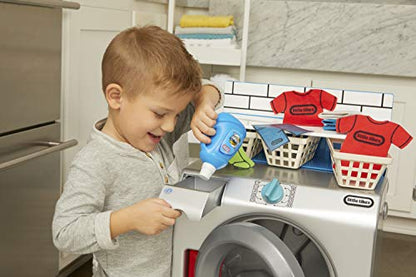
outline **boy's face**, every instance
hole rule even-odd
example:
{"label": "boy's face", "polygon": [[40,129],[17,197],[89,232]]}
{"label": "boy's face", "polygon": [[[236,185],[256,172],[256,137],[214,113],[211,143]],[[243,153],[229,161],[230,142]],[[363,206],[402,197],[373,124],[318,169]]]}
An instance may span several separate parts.
{"label": "boy's face", "polygon": [[115,124],[115,130],[119,139],[142,151],[147,152],[154,150],[157,145],[165,134],[173,131],[176,124],[177,117],[181,111],[183,111],[193,98],[193,94],[175,95],[168,92],[156,89],[154,92],[147,93],[143,93],[134,98],[130,98],[122,97],[119,112]]}

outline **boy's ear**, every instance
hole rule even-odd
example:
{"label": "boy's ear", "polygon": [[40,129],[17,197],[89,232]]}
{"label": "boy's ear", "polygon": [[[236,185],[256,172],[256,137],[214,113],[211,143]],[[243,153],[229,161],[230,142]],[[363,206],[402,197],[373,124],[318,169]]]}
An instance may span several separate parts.
{"label": "boy's ear", "polygon": [[115,109],[115,110],[119,109],[121,104],[122,98],[124,92],[121,86],[117,84],[113,83],[111,83],[106,87],[105,92],[105,97],[108,104],[111,109]]}

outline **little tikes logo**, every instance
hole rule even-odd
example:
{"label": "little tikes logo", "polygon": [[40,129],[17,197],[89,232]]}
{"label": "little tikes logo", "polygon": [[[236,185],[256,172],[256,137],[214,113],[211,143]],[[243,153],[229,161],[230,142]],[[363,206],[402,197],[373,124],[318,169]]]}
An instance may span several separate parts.
{"label": "little tikes logo", "polygon": [[165,188],[163,192],[166,194],[171,194],[173,191],[173,189],[171,188]]}
{"label": "little tikes logo", "polygon": [[306,104],[308,105],[295,105],[290,108],[290,113],[293,115],[312,115],[316,113],[317,112],[317,108],[315,105],[311,104]]}
{"label": "little tikes logo", "polygon": [[223,150],[227,153],[229,153],[231,149],[230,148],[230,147],[225,144],[222,145]]}
{"label": "little tikes logo", "polygon": [[355,206],[361,207],[368,208],[372,207],[374,205],[374,201],[372,198],[368,197],[359,196],[355,195],[346,195],[344,198],[344,202],[346,205]]}
{"label": "little tikes logo", "polygon": [[384,137],[381,136],[376,134],[371,133],[364,131],[358,131],[354,133],[354,139],[360,142],[373,145],[378,146],[382,145],[385,141]]}

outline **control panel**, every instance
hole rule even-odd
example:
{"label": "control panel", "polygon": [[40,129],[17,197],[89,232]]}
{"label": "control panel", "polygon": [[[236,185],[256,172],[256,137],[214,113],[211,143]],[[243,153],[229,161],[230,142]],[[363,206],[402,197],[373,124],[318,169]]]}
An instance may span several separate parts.
{"label": "control panel", "polygon": [[250,198],[250,202],[252,202],[265,205],[269,205],[279,207],[292,207],[296,190],[296,186],[292,184],[285,184],[281,183],[276,179],[270,181],[260,180],[256,180],[253,187]]}

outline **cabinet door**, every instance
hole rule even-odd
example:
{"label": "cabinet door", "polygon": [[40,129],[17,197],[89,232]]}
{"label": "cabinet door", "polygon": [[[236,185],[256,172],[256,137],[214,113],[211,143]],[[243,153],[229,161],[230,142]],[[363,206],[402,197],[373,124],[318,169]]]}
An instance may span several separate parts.
{"label": "cabinet door", "polygon": [[[63,121],[63,139],[74,138],[79,141],[78,146],[66,152],[63,156],[63,176],[66,177],[70,163],[76,153],[85,144],[92,129],[94,122],[105,117],[107,113],[107,105],[101,87],[101,60],[106,47],[113,37],[120,31],[131,26],[132,20],[132,13],[125,1],[120,1],[118,8],[112,7],[104,0],[102,5],[107,4],[104,8],[98,6],[100,1],[84,1],[88,6],[81,4],[81,8],[77,11],[68,11],[64,12],[63,33],[63,111],[62,117]],[[61,255],[61,268],[73,260],[73,257],[63,254],[64,260]]]}
{"label": "cabinet door", "polygon": [[[0,133],[4,133],[47,122],[53,122],[59,118],[60,105],[61,61],[61,16],[62,10],[30,5],[19,5],[8,3],[0,3],[0,32],[2,36],[0,46],[0,80],[2,96],[0,103]],[[41,99],[41,105],[33,105]]]}
{"label": "cabinet door", "polygon": [[0,137],[0,164],[6,164],[18,159],[22,162],[0,170],[0,201],[1,205],[0,214],[0,276],[30,276],[35,277],[56,276],[58,268],[58,252],[52,243],[51,225],[56,201],[59,194],[60,172],[59,168],[60,152],[55,152],[32,159],[23,162],[29,155],[33,155],[47,149],[41,142],[50,141],[59,141],[60,135],[60,124],[55,123]]}
{"label": "cabinet door", "polygon": [[[416,144],[413,140],[405,149],[401,150],[393,146],[390,149],[390,153],[394,159],[388,173],[389,181],[389,189],[387,197],[390,210],[391,210],[390,215],[407,216],[399,213],[411,213],[414,217],[416,213],[414,209],[414,202],[412,198],[413,189],[416,181]],[[416,84],[412,88],[406,91],[402,91],[395,93],[395,99],[393,107],[393,121],[401,124],[412,136],[416,136],[416,103],[414,100],[414,96]]]}
{"label": "cabinet door", "polygon": [[[75,137],[79,142],[78,147],[66,153],[64,157],[64,165],[71,161],[75,153],[85,144],[91,131],[94,122],[105,117],[107,113],[107,105],[101,87],[101,60],[106,47],[113,37],[120,31],[130,26],[132,21],[132,11],[126,10],[82,6],[80,10],[65,14],[68,24],[66,24],[64,42],[65,47],[64,56],[64,87],[63,112],[64,130],[63,137]],[[66,176],[65,168],[64,170],[64,176]]]}

